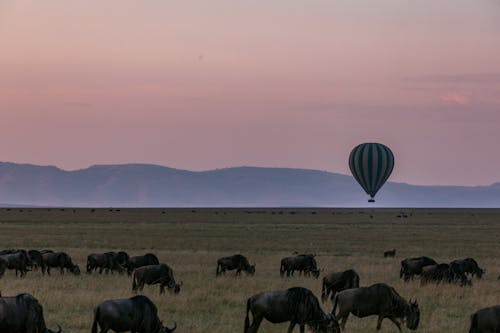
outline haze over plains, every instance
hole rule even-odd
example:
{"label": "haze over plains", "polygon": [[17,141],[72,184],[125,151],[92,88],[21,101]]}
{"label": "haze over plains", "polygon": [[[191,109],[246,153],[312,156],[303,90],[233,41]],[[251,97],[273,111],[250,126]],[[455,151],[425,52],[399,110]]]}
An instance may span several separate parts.
{"label": "haze over plains", "polygon": [[347,157],[351,149],[362,141],[379,141],[391,147],[396,157],[396,166],[390,180],[418,184],[478,185],[500,181],[498,146],[500,135],[500,2],[491,0],[393,1],[317,1],[153,1],[49,1],[1,0],[0,5],[0,160],[55,165],[67,169],[80,169],[92,164],[143,162],[193,170],[201,170],[243,165],[306,168],[348,173]]}

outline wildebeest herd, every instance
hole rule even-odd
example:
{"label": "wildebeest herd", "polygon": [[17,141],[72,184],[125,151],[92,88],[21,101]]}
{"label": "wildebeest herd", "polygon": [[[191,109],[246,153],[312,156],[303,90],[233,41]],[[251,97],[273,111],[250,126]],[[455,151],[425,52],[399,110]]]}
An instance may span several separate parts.
{"label": "wildebeest herd", "polygon": [[[405,300],[393,287],[383,283],[360,287],[360,276],[353,268],[344,271],[327,273],[322,279],[321,300],[324,304],[329,298],[334,306],[329,314],[324,312],[317,298],[311,290],[301,287],[259,293],[248,298],[246,304],[246,314],[244,320],[244,333],[256,333],[264,319],[272,323],[290,322],[287,332],[291,333],[296,326],[304,333],[306,325],[314,333],[337,333],[344,330],[349,314],[359,317],[378,316],[376,330],[381,328],[383,319],[387,318],[401,331],[403,325],[412,330],[417,330],[420,320],[420,309],[416,299]],[[144,285],[160,285],[160,295],[167,289],[174,294],[180,293],[182,284],[175,281],[173,268],[159,261],[156,255],[149,253],[138,256],[129,256],[125,251],[88,254],[86,268],[87,274],[97,273],[101,274],[126,273],[132,277],[132,291],[136,293],[143,290]],[[162,333],[173,332],[177,327],[175,321],[171,328],[164,326],[158,317],[156,305],[146,296],[139,295],[126,299],[115,299],[107,300],[95,306],[91,333],[106,333],[110,330],[115,332]],[[449,263],[438,263],[427,256],[402,259],[399,277],[407,282],[420,276],[420,285],[448,283],[463,287],[472,285],[472,278],[481,279],[485,272],[473,258],[454,260]],[[16,275],[22,278],[32,271],[50,274],[50,269],[58,269],[61,274],[68,272],[79,276],[80,268],[67,253],[48,250],[0,250],[0,279],[7,270],[14,270]],[[56,333],[46,327],[42,306],[37,299],[27,293],[11,297],[3,297],[0,293],[0,333]],[[280,261],[279,273],[282,278],[293,278],[294,272],[319,279],[321,271],[318,267],[315,253],[295,254]],[[479,310],[471,316],[470,333],[481,333],[500,332],[500,305]],[[244,255],[237,254],[218,259],[216,265],[216,277],[223,275],[228,271],[236,270],[235,276],[240,276],[243,271],[250,277],[256,273],[256,265],[250,263]],[[395,257],[396,249],[384,252],[384,257]],[[57,333],[62,333],[62,328],[58,325]]]}

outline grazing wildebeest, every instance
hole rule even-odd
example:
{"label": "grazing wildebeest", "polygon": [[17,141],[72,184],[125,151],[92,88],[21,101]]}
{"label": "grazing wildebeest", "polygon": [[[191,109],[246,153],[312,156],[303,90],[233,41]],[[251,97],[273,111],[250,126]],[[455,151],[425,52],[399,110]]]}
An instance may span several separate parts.
{"label": "grazing wildebeest", "polygon": [[31,264],[34,270],[38,270],[40,267],[43,271],[44,267],[43,258],[41,252],[37,250],[29,250],[28,253],[29,258],[31,262]]}
{"label": "grazing wildebeest", "polygon": [[286,277],[293,276],[295,271],[299,271],[299,275],[303,273],[307,276],[311,274],[318,279],[320,272],[317,267],[317,265],[314,254],[300,254],[293,257],[286,257],[281,260],[280,267],[280,276],[283,277],[286,272]]}
{"label": "grazing wildebeest", "polygon": [[[0,297],[0,332],[5,333],[55,333],[55,332],[47,328],[45,322],[43,314],[43,309],[37,299],[28,294],[20,294],[14,297]],[[59,329],[56,333],[61,333],[61,329],[59,325]]]}
{"label": "grazing wildebeest", "polygon": [[0,258],[4,259],[7,263],[7,269],[14,269],[16,273],[16,277],[19,272],[21,277],[26,276],[29,266],[31,266],[31,262],[27,253],[25,250],[18,250],[10,251],[9,249],[8,253],[0,255]]}
{"label": "grazing wildebeest", "polygon": [[455,283],[461,286],[472,285],[471,281],[469,280],[463,272],[457,271],[454,270],[453,266],[445,263],[440,263],[442,264],[424,266],[422,269],[422,272],[420,276],[422,286],[426,284],[431,282],[439,284],[443,282],[446,283]]}
{"label": "grazing wildebeest", "polygon": [[128,275],[131,275],[134,270],[139,267],[150,265],[156,265],[160,264],[158,259],[155,255],[151,253],[147,253],[147,254],[140,256],[129,257],[127,264],[127,271]]}
{"label": "grazing wildebeest", "polygon": [[496,305],[498,306],[494,306],[481,309],[474,313],[471,317],[471,325],[468,333],[496,333],[500,332],[500,305]]}
{"label": "grazing wildebeest", "polygon": [[385,251],[384,254],[384,258],[391,257],[395,257],[396,253],[396,249],[392,249],[392,250]]}
{"label": "grazing wildebeest", "polygon": [[240,275],[242,270],[248,274],[253,275],[255,272],[255,265],[250,265],[246,257],[240,254],[235,255],[221,258],[217,260],[216,276],[220,276],[221,274],[225,274],[226,270],[232,270],[236,269],[236,276]]}
{"label": "grazing wildebeest", "polygon": [[334,272],[330,273],[323,278],[322,289],[322,294],[321,296],[322,302],[325,302],[330,294],[331,292],[331,300],[333,300],[336,293],[345,289],[358,288],[359,286],[359,275],[353,269],[349,269],[341,272]]}
{"label": "grazing wildebeest", "polygon": [[479,267],[478,263],[472,258],[466,258],[464,259],[460,259],[452,261],[451,264],[454,264],[456,268],[464,274],[471,274],[472,277],[477,276],[478,279],[481,279],[485,271]]}
{"label": "grazing wildebeest", "polygon": [[[291,322],[287,332],[291,333],[296,325],[299,325],[301,333],[304,333],[306,324],[314,333],[339,333],[340,329],[337,321],[332,314],[326,314],[321,308],[318,300],[314,294],[309,290],[301,287],[296,287],[281,291],[274,291],[261,293],[248,298],[246,314],[244,325],[244,333],[256,333],[263,319],[265,319],[272,323],[276,323]],[[249,312],[251,312],[253,319],[250,325]]]}
{"label": "grazing wildebeest", "polygon": [[120,257],[123,252],[115,253],[117,252],[107,252],[105,253],[98,253],[90,254],[87,258],[87,268],[86,266],[87,273],[91,273],[93,271],[99,269],[99,274],[102,274],[103,270],[107,273],[116,271],[121,274],[125,271],[125,265],[128,258]]}
{"label": "grazing wildebeest", "polygon": [[134,270],[133,279],[132,290],[136,293],[138,289],[142,291],[145,284],[151,285],[154,284],[160,284],[160,294],[164,293],[165,289],[165,286],[170,290],[177,294],[180,290],[182,284],[177,284],[174,279],[173,270],[166,264],[160,264],[158,265],[151,265],[139,267]]}
{"label": "grazing wildebeest", "polygon": [[339,310],[336,316],[339,320],[342,320],[341,325],[343,331],[348,317],[350,313],[361,318],[373,315],[378,315],[378,320],[376,329],[380,331],[382,320],[388,317],[398,328],[401,332],[401,325],[400,321],[406,321],[406,325],[409,329],[414,330],[418,327],[420,315],[419,307],[415,299],[408,302],[399,295],[395,289],[385,284],[380,283],[371,286],[344,290],[335,295],[333,312],[334,314],[338,305]]}
{"label": "grazing wildebeest", "polygon": [[117,332],[148,333],[172,333],[176,328],[175,322],[173,328],[164,327],[157,314],[157,308],[153,302],[145,296],[140,295],[127,299],[120,299],[108,300],[96,306],[94,310],[94,318],[92,326],[92,333],[98,333],[98,325],[100,328],[100,333],[106,333],[110,330]]}
{"label": "grazing wildebeest", "polygon": [[422,256],[423,257],[409,258],[405,259],[401,261],[400,278],[403,278],[405,282],[409,281],[411,279],[415,276],[420,275],[424,266],[432,265],[436,265],[437,263],[436,261],[428,257]]}
{"label": "grazing wildebeest", "polygon": [[44,263],[45,271],[42,271],[44,275],[46,271],[50,276],[50,268],[59,268],[61,274],[64,274],[64,270],[65,268],[70,272],[76,275],[80,275],[80,270],[78,266],[73,263],[70,256],[64,252],[47,252],[42,255]]}

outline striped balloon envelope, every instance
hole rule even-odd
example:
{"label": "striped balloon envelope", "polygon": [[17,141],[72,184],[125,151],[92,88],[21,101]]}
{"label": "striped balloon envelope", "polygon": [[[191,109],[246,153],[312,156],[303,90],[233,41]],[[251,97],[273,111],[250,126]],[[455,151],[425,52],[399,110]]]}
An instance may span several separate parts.
{"label": "striped balloon envelope", "polygon": [[391,150],[385,145],[378,143],[364,143],[355,147],[351,152],[349,158],[349,167],[354,177],[361,186],[370,197],[369,202],[374,202],[375,195],[384,184],[391,174],[394,166],[394,156]]}

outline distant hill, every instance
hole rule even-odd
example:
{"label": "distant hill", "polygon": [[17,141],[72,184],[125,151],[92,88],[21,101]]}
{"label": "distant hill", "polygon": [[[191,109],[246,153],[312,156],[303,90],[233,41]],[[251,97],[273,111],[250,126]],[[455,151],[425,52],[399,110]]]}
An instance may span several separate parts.
{"label": "distant hill", "polygon": [[[367,196],[351,176],[314,170],[283,168],[239,167],[198,172],[189,171],[147,164],[99,165],[76,171],[66,171],[53,166],[41,166],[0,162],[0,203],[5,206],[12,205],[57,206],[130,206],[145,207],[227,206],[370,206],[367,202]],[[500,182],[489,186],[468,187],[460,186],[418,186],[401,183],[387,183],[377,196],[377,202],[373,207],[500,207]]]}

